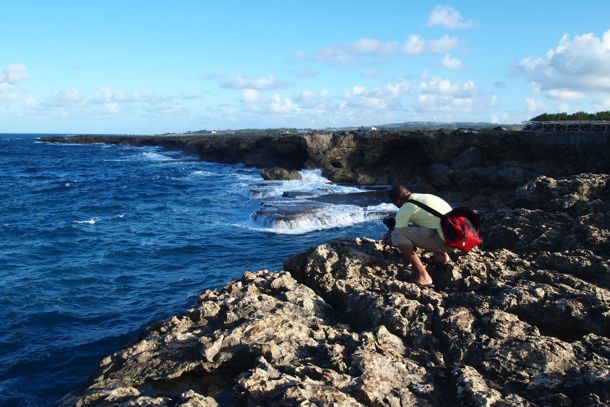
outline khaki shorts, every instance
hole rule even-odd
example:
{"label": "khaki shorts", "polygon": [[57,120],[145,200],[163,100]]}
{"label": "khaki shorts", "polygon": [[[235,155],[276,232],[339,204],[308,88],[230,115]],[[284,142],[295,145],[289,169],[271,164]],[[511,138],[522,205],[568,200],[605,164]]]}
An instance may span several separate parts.
{"label": "khaki shorts", "polygon": [[436,230],[432,229],[412,226],[413,227],[403,227],[394,229],[391,236],[392,242],[394,246],[407,246],[414,249],[419,248],[434,252],[445,252],[449,250],[447,246]]}

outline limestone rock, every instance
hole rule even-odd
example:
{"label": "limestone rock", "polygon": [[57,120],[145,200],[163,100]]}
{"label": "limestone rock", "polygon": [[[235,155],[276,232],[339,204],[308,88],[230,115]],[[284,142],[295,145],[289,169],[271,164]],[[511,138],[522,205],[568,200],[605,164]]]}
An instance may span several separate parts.
{"label": "limestone rock", "polygon": [[259,171],[264,180],[301,180],[302,178],[301,173],[296,170],[289,170],[282,168],[276,167],[271,168],[264,168]]}
{"label": "limestone rock", "polygon": [[610,399],[610,314],[607,177],[594,173],[557,178],[539,177],[519,189],[508,205],[483,211],[485,247],[475,249],[467,255],[452,252],[449,264],[427,266],[436,288],[420,287],[409,281],[411,271],[395,248],[385,248],[380,241],[365,238],[333,240],[286,259],[283,271],[246,272],[240,280],[231,282],[222,289],[202,292],[194,309],[149,327],[136,342],[104,359],[87,387],[63,398],[58,405],[193,406],[238,405],[419,406],[455,405],[466,406],[570,406],[609,405]]}

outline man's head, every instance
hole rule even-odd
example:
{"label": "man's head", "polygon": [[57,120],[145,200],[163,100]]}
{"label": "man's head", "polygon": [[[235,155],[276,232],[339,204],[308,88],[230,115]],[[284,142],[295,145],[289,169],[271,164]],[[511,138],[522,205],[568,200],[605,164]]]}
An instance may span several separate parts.
{"label": "man's head", "polygon": [[393,204],[399,208],[408,200],[411,193],[406,187],[402,185],[394,186],[389,190],[388,195]]}

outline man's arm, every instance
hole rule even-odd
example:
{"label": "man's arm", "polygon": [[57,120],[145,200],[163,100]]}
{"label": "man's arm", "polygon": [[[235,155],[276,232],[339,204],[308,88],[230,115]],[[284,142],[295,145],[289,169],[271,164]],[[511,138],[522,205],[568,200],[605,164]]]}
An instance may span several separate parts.
{"label": "man's arm", "polygon": [[407,227],[410,219],[415,209],[414,205],[410,203],[405,203],[398,211],[396,215],[396,227]]}

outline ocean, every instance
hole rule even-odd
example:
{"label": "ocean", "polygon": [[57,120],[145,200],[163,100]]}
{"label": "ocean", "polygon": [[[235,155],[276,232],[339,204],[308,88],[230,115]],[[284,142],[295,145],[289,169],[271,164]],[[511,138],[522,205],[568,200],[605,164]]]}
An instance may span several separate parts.
{"label": "ocean", "polygon": [[206,162],[178,151],[97,144],[91,145],[50,144],[37,142],[38,135],[0,134],[0,333],[0,406],[49,406],[71,390],[84,384],[104,356],[128,344],[149,324],[194,307],[199,291],[222,287],[231,279],[239,278],[243,272],[262,269],[281,270],[284,259],[333,238],[365,236],[379,239],[385,228],[379,220],[394,210],[388,203],[351,203],[352,198],[367,191],[359,188],[333,184],[315,170],[302,171],[303,181],[263,181],[256,168]]}

